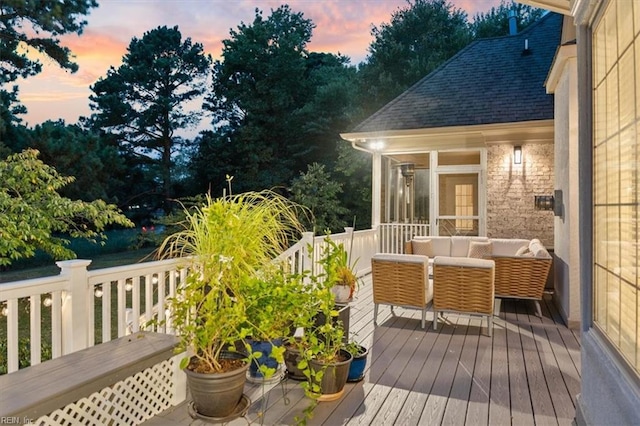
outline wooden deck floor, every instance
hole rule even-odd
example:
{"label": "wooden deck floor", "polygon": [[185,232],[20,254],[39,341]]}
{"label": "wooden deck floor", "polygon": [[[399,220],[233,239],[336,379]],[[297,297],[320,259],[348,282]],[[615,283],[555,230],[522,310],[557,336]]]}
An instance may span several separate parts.
{"label": "wooden deck floor", "polygon": [[[308,423],[312,425],[519,425],[570,425],[574,419],[576,395],[580,392],[580,341],[577,333],[565,327],[548,295],[542,304],[543,318],[536,317],[533,303],[529,301],[503,301],[499,317],[494,318],[493,337],[486,336],[486,322],[465,316],[447,315],[447,323],[436,331],[431,328],[432,313],[428,313],[427,331],[420,329],[420,311],[396,309],[396,316],[392,316],[387,307],[381,307],[378,326],[374,326],[370,278],[366,278],[352,306],[350,330],[357,340],[370,348],[365,379],[357,384],[347,384],[345,394],[339,401],[319,403]],[[295,418],[310,404],[296,381],[287,380],[271,388],[247,384],[244,392],[251,397],[252,404],[246,416],[232,421],[231,425],[261,424],[270,425],[296,424]],[[145,423],[149,426],[164,425],[202,425],[207,423],[190,417],[185,403]]]}

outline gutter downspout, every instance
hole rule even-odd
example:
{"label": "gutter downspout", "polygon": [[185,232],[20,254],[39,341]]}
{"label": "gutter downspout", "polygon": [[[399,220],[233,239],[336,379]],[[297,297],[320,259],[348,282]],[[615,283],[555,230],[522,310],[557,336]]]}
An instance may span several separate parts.
{"label": "gutter downspout", "polygon": [[381,205],[382,183],[382,168],[381,153],[378,151],[372,151],[361,147],[357,145],[355,140],[351,140],[351,145],[354,149],[372,154],[372,201],[371,224],[371,228],[377,232],[379,226],[381,221]]}

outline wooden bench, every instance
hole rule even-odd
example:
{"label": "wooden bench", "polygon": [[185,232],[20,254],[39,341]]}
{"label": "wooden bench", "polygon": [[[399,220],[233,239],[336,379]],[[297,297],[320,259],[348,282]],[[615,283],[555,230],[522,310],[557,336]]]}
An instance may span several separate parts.
{"label": "wooden bench", "polygon": [[0,418],[27,419],[35,420],[54,411],[79,400],[173,357],[177,340],[176,336],[147,332],[138,332],[133,334],[104,343],[4,375],[0,376]]}

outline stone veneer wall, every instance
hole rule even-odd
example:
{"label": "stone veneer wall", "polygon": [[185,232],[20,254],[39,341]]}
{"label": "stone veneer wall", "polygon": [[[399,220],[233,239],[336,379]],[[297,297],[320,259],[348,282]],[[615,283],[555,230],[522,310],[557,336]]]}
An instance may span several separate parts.
{"label": "stone veneer wall", "polygon": [[553,248],[554,240],[554,218],[553,211],[537,211],[534,206],[534,195],[553,195],[554,185],[554,145],[550,143],[522,144],[522,164],[518,165],[513,164],[513,153],[514,145],[510,144],[489,145],[487,155],[487,236],[491,238],[522,238],[529,239],[538,238],[548,248]]}

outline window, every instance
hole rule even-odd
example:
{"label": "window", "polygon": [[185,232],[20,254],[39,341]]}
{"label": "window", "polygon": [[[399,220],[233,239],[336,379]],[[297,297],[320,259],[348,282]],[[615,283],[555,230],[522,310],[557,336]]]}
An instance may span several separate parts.
{"label": "window", "polygon": [[638,264],[639,260],[639,212],[640,180],[639,175],[640,147],[640,28],[640,3],[628,1],[610,1],[593,31],[593,83],[594,87],[593,132],[594,137],[593,154],[593,189],[594,297],[593,312],[595,325],[602,331],[636,372],[640,374],[640,304]]}
{"label": "window", "polygon": [[[469,184],[455,185],[456,200],[455,203],[456,216],[474,216],[474,196],[473,185]],[[456,228],[465,231],[471,231],[474,227],[474,221],[471,219],[456,219]]]}

